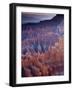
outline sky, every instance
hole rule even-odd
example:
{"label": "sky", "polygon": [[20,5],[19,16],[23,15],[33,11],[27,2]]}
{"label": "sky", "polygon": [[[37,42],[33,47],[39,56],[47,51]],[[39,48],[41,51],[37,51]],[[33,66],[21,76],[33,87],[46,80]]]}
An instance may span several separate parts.
{"label": "sky", "polygon": [[50,14],[52,13],[48,14],[44,14],[34,13],[22,13],[22,24],[31,23],[35,23],[45,20],[50,20],[51,19],[55,16],[57,15],[55,14]]}

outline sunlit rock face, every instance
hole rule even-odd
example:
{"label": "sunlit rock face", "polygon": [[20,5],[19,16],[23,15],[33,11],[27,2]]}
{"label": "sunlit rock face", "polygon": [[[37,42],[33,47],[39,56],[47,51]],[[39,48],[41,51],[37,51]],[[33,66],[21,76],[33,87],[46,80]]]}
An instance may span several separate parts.
{"label": "sunlit rock face", "polygon": [[22,30],[21,37],[22,35],[21,44],[21,56],[22,54],[21,59],[22,73],[22,77],[26,77],[41,76],[51,76],[60,75],[64,75],[64,15],[59,15],[59,14],[55,16],[50,20],[44,20],[37,23],[27,23],[23,24],[22,22]]}

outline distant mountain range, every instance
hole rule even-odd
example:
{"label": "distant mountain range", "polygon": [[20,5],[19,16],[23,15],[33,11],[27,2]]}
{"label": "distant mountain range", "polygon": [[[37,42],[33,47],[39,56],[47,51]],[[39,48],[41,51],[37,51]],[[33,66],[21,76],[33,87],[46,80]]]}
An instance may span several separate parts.
{"label": "distant mountain range", "polygon": [[39,23],[35,23],[31,22],[33,23],[22,24],[22,30],[27,30],[25,29],[29,30],[27,28],[31,27],[32,28],[42,27],[47,26],[56,26],[61,23],[64,19],[64,15],[59,15],[57,14],[54,18],[50,20],[46,20],[38,22]]}

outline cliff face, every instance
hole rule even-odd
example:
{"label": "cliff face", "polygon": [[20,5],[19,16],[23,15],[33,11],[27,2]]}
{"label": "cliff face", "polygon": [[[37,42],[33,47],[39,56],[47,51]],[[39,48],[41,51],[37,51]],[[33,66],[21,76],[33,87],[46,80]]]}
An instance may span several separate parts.
{"label": "cliff face", "polygon": [[62,15],[57,15],[51,20],[40,21],[39,23],[34,23],[22,24],[22,49],[21,47],[22,51],[22,75],[23,77],[28,76],[41,76],[58,75],[63,75],[64,73],[64,16]]}

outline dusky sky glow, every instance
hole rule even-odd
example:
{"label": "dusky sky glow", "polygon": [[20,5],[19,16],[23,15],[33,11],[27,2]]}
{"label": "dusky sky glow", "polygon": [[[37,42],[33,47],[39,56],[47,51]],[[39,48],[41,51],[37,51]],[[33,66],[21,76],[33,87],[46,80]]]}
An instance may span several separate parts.
{"label": "dusky sky glow", "polygon": [[31,23],[36,23],[44,20],[48,20],[52,19],[55,15],[56,17],[56,14],[53,14],[49,13],[51,14],[47,13],[48,14],[44,13],[46,14],[40,13],[42,14],[36,13],[22,13],[22,24]]}

